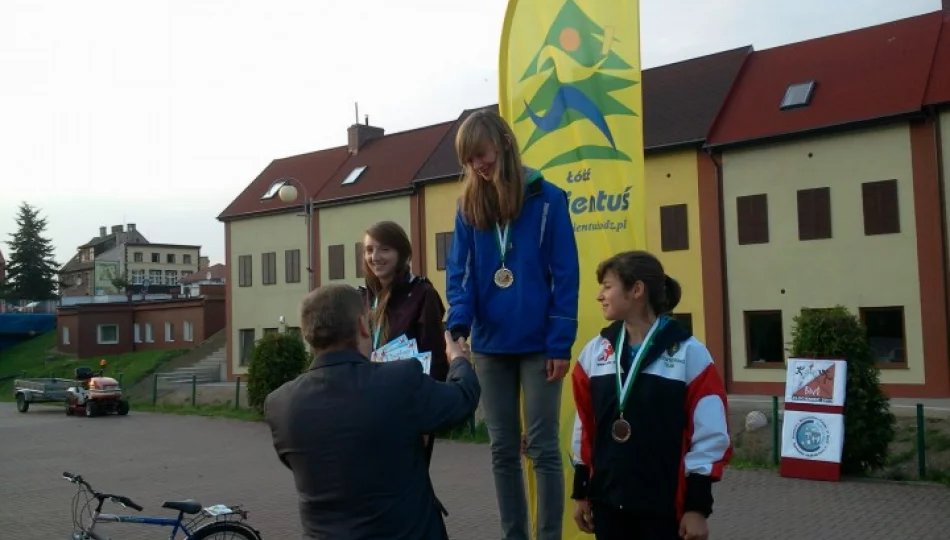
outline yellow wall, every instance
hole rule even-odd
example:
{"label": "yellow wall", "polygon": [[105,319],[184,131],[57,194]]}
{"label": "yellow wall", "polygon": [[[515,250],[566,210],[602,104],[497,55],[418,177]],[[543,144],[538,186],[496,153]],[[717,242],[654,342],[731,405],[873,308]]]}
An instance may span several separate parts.
{"label": "yellow wall", "polygon": [[[356,286],[363,285],[364,279],[356,277],[356,252],[355,245],[363,241],[364,231],[373,224],[380,221],[391,220],[401,225],[412,240],[413,233],[410,223],[410,196],[402,196],[380,200],[320,209],[319,213],[320,251],[320,283],[341,282]],[[344,244],[345,279],[332,281],[329,278],[329,245]]]}
{"label": "yellow wall", "polygon": [[[239,366],[240,352],[239,330],[244,329],[254,329],[256,340],[262,337],[264,328],[280,328],[279,317],[284,315],[287,327],[299,327],[299,304],[308,289],[306,231],[304,218],[292,213],[282,215],[261,217],[231,222],[231,248],[228,269],[231,292],[231,326],[229,330],[232,347],[232,365],[235,375],[246,374],[246,368]],[[285,250],[300,249],[300,283],[285,283]],[[262,285],[262,254],[266,252],[276,252],[276,285]],[[252,255],[252,287],[240,287],[238,277],[239,257],[243,255]]]}
{"label": "yellow wall", "polygon": [[426,260],[426,276],[433,284],[439,292],[444,301],[445,297],[446,275],[445,270],[438,270],[436,237],[438,233],[453,232],[456,212],[456,201],[460,193],[461,185],[458,181],[450,181],[443,183],[424,185],[425,200]]}
{"label": "yellow wall", "polygon": [[[784,382],[785,370],[747,368],[744,311],[782,309],[785,344],[792,340],[793,318],[804,308],[823,308],[841,304],[857,315],[860,307],[904,306],[908,369],[883,370],[881,377],[884,383],[921,384],[924,378],[917,257],[909,130],[906,124],[829,136],[802,138],[794,141],[725,152],[723,159],[725,234],[733,374],[735,382]],[[901,233],[865,237],[863,223],[862,182],[897,178]],[[832,239],[804,241],[798,240],[797,189],[831,187]],[[769,243],[739,246],[737,236],[736,196],[767,193],[768,197]]]}
{"label": "yellow wall", "polygon": [[[673,313],[691,315],[694,335],[701,340],[705,340],[705,321],[703,301],[698,192],[698,171],[696,151],[691,149],[681,151],[650,155],[645,159],[646,177],[645,201],[647,225],[647,250],[659,257],[667,274],[676,279],[682,287],[683,297]],[[660,206],[687,203],[689,242],[689,250],[662,252],[661,245]]]}

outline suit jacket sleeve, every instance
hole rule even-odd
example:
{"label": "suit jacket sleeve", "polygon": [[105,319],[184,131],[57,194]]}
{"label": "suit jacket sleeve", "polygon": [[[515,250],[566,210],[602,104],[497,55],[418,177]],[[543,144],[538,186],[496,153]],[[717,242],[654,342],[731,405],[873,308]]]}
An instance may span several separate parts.
{"label": "suit jacket sleeve", "polygon": [[450,366],[446,382],[439,382],[424,374],[420,363],[414,360],[408,362],[418,383],[411,395],[412,405],[418,424],[418,429],[423,433],[432,433],[450,429],[458,425],[474,413],[480,398],[480,386],[476,375],[470,363],[464,359],[455,359]]}
{"label": "suit jacket sleeve", "polygon": [[281,401],[277,395],[273,392],[265,398],[264,409],[264,417],[271,430],[273,445],[279,459],[282,464],[289,469],[292,469],[286,458],[279,426],[280,426]]}

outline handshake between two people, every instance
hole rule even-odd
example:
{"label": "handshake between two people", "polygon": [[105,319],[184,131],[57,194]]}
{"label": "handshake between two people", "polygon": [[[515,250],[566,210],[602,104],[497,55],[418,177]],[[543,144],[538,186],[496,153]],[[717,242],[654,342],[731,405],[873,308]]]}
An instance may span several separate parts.
{"label": "handshake between two people", "polygon": [[451,331],[446,331],[444,335],[445,337],[445,346],[446,358],[450,363],[457,358],[462,357],[471,363],[471,353],[470,348],[465,338],[460,337],[456,340],[453,340]]}

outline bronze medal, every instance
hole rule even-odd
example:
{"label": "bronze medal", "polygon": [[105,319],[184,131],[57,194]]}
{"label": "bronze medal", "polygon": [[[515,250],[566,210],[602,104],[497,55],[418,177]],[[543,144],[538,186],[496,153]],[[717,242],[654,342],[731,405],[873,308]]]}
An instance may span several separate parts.
{"label": "bronze medal", "polygon": [[654,321],[641,346],[633,358],[626,381],[621,380],[623,371],[621,364],[624,349],[627,347],[626,340],[626,326],[622,325],[613,350],[617,397],[617,406],[619,418],[613,422],[610,429],[613,440],[619,443],[625,443],[631,438],[632,428],[630,424],[623,416],[633,383],[639,373],[642,361],[652,346],[655,333],[658,328],[663,316]]}
{"label": "bronze medal", "polygon": [[619,418],[612,423],[611,430],[612,439],[619,443],[625,443],[630,439],[632,430],[630,425],[624,418]]}

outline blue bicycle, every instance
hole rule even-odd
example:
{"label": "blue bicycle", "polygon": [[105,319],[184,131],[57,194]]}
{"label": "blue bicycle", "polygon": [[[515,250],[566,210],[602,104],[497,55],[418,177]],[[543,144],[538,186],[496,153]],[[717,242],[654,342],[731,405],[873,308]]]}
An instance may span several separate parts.
{"label": "blue bicycle", "polygon": [[[101,513],[103,505],[106,499],[125,508],[130,508],[140,512],[144,509],[127,497],[123,496],[98,492],[80,476],[64,472],[63,478],[80,487],[73,499],[73,540],[111,540],[93,531],[97,523],[125,523],[169,527],[173,527],[168,540],[175,540],[180,530],[184,535],[184,540],[206,540],[214,538],[224,538],[240,540],[262,540],[258,531],[246,523],[247,511],[234,506],[217,505],[205,508],[199,503],[192,500],[163,502],[162,507],[178,512],[178,518],[150,517],[142,517]],[[92,512],[92,521],[88,528],[83,524],[84,518],[95,500],[96,504]]]}

